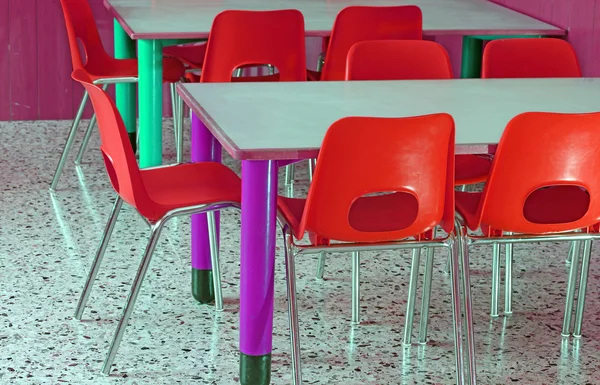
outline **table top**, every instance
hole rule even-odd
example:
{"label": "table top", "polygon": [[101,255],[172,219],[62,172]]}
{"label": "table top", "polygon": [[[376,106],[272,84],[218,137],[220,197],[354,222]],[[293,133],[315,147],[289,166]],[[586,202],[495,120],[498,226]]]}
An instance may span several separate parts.
{"label": "table top", "polygon": [[207,38],[215,16],[224,10],[230,9],[253,10],[298,9],[304,14],[307,36],[329,36],[335,17],[342,8],[352,5],[365,5],[382,6],[414,4],[419,6],[424,14],[423,27],[425,35],[441,35],[445,34],[462,35],[565,35],[563,30],[485,0],[290,0],[104,0],[105,5],[133,39],[202,39]]}
{"label": "table top", "polygon": [[203,83],[178,85],[178,92],[231,156],[240,160],[281,160],[315,158],[325,134],[331,123],[345,116],[407,117],[442,112],[450,113],[455,119],[457,153],[470,153],[461,148],[498,143],[506,125],[513,117],[523,112],[534,111],[576,113],[600,111],[600,78],[578,78],[574,79],[473,79],[406,81],[295,82],[265,83]]}

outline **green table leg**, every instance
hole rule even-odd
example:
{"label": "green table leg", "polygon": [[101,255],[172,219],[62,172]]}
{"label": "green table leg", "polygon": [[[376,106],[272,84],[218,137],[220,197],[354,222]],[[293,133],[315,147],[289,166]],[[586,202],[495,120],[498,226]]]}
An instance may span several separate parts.
{"label": "green table leg", "polygon": [[[116,84],[116,104],[126,126],[130,141],[135,153],[136,149],[136,83],[126,83],[124,84]],[[129,37],[117,20],[114,20],[114,47],[115,57],[119,59],[136,58],[136,50],[135,41],[129,38]]]}
{"label": "green table leg", "polygon": [[461,78],[479,78],[481,75],[481,64],[482,58],[483,40],[469,36],[463,36],[462,52],[461,73]]}
{"label": "green table leg", "polygon": [[138,45],[138,65],[139,109],[139,164],[141,168],[162,165],[162,43],[158,40],[139,40]]}

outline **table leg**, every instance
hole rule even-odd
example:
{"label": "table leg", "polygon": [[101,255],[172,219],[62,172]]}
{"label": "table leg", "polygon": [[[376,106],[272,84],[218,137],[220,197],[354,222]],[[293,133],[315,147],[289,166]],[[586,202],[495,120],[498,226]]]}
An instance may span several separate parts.
{"label": "table leg", "polygon": [[[192,216],[192,244],[191,248],[192,254],[191,260],[192,268],[192,293],[194,298],[199,302],[204,304],[212,302],[215,298],[215,296],[212,279],[212,268],[210,254],[207,214],[197,214]],[[208,161],[221,162],[222,152],[220,144],[195,114],[192,114],[191,135],[192,146],[191,157],[192,162],[203,162]],[[219,227],[220,219],[219,212],[215,213],[216,231],[217,240],[219,240]]]}
{"label": "table leg", "polygon": [[162,69],[162,43],[158,40],[139,40],[138,44],[139,108],[139,164],[141,168],[162,165]]}
{"label": "table leg", "polygon": [[483,40],[470,36],[463,36],[462,51],[461,78],[481,78],[481,67],[483,44]]}
{"label": "table leg", "polygon": [[241,385],[270,385],[274,290],[274,269],[276,234],[277,194],[277,161],[242,161],[242,191],[240,285],[240,381]]}
{"label": "table leg", "polygon": [[[130,141],[135,153],[137,147],[136,138],[136,83],[123,83],[115,85],[116,93],[116,104],[119,111],[126,126]],[[119,59],[136,58],[136,50],[135,41],[129,38],[127,34],[116,19],[114,21],[114,49],[115,57]]]}

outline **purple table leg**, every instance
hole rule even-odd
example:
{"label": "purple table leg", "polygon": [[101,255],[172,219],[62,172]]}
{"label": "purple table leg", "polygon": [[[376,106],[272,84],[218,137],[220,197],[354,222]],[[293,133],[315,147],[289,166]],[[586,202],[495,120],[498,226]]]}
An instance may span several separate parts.
{"label": "purple table leg", "polygon": [[[197,214],[192,217],[192,242],[191,246],[192,282],[192,293],[194,298],[201,303],[205,304],[214,301],[214,292],[212,280],[212,268],[211,264],[208,231],[208,224],[206,214]],[[192,117],[191,135],[192,143],[192,149],[191,154],[192,162],[203,162],[208,161],[221,162],[221,145],[213,136],[210,132],[195,114]],[[215,216],[216,223],[217,239],[219,239],[219,229],[220,217],[218,211]]]}
{"label": "purple table leg", "polygon": [[277,161],[242,161],[242,190],[240,284],[240,381],[242,385],[270,385],[274,289],[274,269],[276,234],[277,194]]}

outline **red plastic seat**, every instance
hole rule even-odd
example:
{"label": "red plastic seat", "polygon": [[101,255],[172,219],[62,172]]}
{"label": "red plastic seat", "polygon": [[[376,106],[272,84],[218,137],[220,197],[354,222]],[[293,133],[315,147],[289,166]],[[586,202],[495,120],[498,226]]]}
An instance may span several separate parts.
{"label": "red plastic seat", "polygon": [[104,365],[102,372],[108,374],[127,325],[161,231],[165,223],[173,217],[201,213],[208,213],[209,228],[213,228],[210,239],[213,269],[216,269],[213,278],[215,292],[220,291],[220,278],[218,272],[218,249],[215,228],[214,210],[219,210],[229,207],[239,207],[241,199],[241,180],[234,172],[222,164],[211,162],[202,162],[161,167],[140,170],[138,166],[122,119],[114,103],[104,91],[94,84],[91,78],[81,69],[74,71],[72,76],[85,87],[93,103],[97,116],[101,140],[101,149],[106,169],[112,185],[118,196],[99,247],[78,305],[75,318],[80,320],[123,202],[130,204],[151,225],[151,235],[145,252]]}
{"label": "red plastic seat", "polygon": [[[600,113],[580,114],[568,114],[529,112],[517,116],[508,124],[498,146],[487,183],[482,193],[456,193],[456,208],[468,228],[474,231],[481,229],[484,236],[469,235],[472,243],[507,243],[507,275],[510,275],[512,260],[512,243],[511,234],[518,234],[519,239],[534,242],[541,240],[549,241],[572,240],[578,231],[589,232],[600,220],[600,164],[598,157],[600,150]],[[569,282],[568,298],[563,326],[563,335],[569,335],[575,281],[577,277],[578,254],[572,264]],[[508,285],[506,303],[510,312],[511,286]],[[580,332],[583,307],[578,312],[577,323]],[[500,278],[498,273],[493,272],[493,280]],[[492,301],[492,315],[497,312]],[[496,267],[499,261],[493,261]],[[493,281],[493,288],[497,287]]]}
{"label": "red plastic seat", "polygon": [[[87,0],[60,0],[65,20],[67,31],[73,68],[73,71],[83,71],[90,80],[97,84],[103,84],[105,88],[110,84],[136,82],[138,74],[138,64],[137,59],[117,59],[111,56],[104,50],[90,6]],[[51,184],[50,189],[54,190],[57,186],[69,152],[72,146],[83,112],[88,100],[87,91],[83,97],[69,134]],[[166,58],[163,62],[163,80],[172,83],[178,82],[184,76],[184,67],[178,60]],[[93,116],[89,124],[76,159],[76,164],[81,162],[95,123],[95,116]],[[175,127],[179,124],[178,117],[174,113]],[[173,110],[176,111],[176,102],[173,98]],[[182,156],[178,145],[178,159]],[[135,137],[130,145],[135,146]]]}
{"label": "red plastic seat", "polygon": [[[261,81],[306,81],[306,61],[304,19],[302,13],[297,10],[249,11],[228,10],[221,13],[215,17],[208,40],[205,59],[200,82]],[[274,76],[232,78],[233,71],[244,66],[267,65],[273,65],[277,72]]]}
{"label": "red plastic seat", "polygon": [[[137,59],[117,59],[111,56],[104,50],[91,9],[87,0],[61,0],[62,7],[66,23],[73,66],[73,70],[83,70],[93,82],[102,79],[126,77],[137,77]],[[180,80],[184,73],[183,65],[176,59],[163,59],[163,79],[168,82],[176,82]],[[79,44],[83,47],[84,56],[81,55]]]}
{"label": "red plastic seat", "polygon": [[516,38],[514,39],[503,39],[490,41],[485,47],[482,60],[482,78],[563,78],[582,77],[580,66],[576,55],[571,45],[566,41],[554,38]]}
{"label": "red plastic seat", "polygon": [[[338,120],[328,129],[322,144],[312,183],[306,199],[296,199],[279,196],[279,205],[285,224],[288,297],[290,303],[294,374],[300,372],[300,352],[295,294],[294,257],[298,254],[321,252],[333,248],[337,251],[352,251],[352,322],[359,323],[359,286],[360,250],[372,250],[376,245],[383,249],[411,248],[413,252],[404,337],[404,344],[410,344],[417,281],[418,277],[420,247],[448,247],[447,238],[437,238],[435,228],[439,225],[452,239],[454,226],[454,122],[449,114],[435,114],[426,116],[403,118],[348,117]],[[297,243],[306,233],[311,233],[334,241],[327,245],[309,245]],[[457,351],[457,381],[461,382],[460,355]],[[453,305],[460,310],[460,296],[455,295]],[[456,276],[452,274],[453,291],[458,292]],[[428,264],[432,267],[433,252],[428,252]],[[424,291],[423,303],[428,304],[429,292]],[[455,263],[458,249],[450,246]],[[459,327],[455,329],[455,340],[460,341]],[[422,313],[421,322],[426,324],[427,314]],[[427,278],[433,272],[430,268],[426,273]],[[302,383],[297,375],[295,383]],[[424,336],[420,334],[420,340],[425,342]]]}
{"label": "red plastic seat", "polygon": [[344,8],[337,16],[334,23],[326,53],[323,68],[321,73],[309,71],[309,80],[335,80],[340,81],[345,79],[346,67],[346,58],[351,47],[358,42],[370,40],[383,40],[387,39],[396,40],[422,40],[422,13],[419,7],[412,5],[404,6],[352,6]]}
{"label": "red plastic seat", "polygon": [[[424,40],[375,40],[360,42],[352,46],[348,53],[346,80],[415,80],[438,79],[452,79],[453,77],[450,59],[445,49],[437,43]],[[456,155],[455,170],[456,185],[464,185],[484,182],[488,175],[491,163],[489,159],[475,155]]]}

